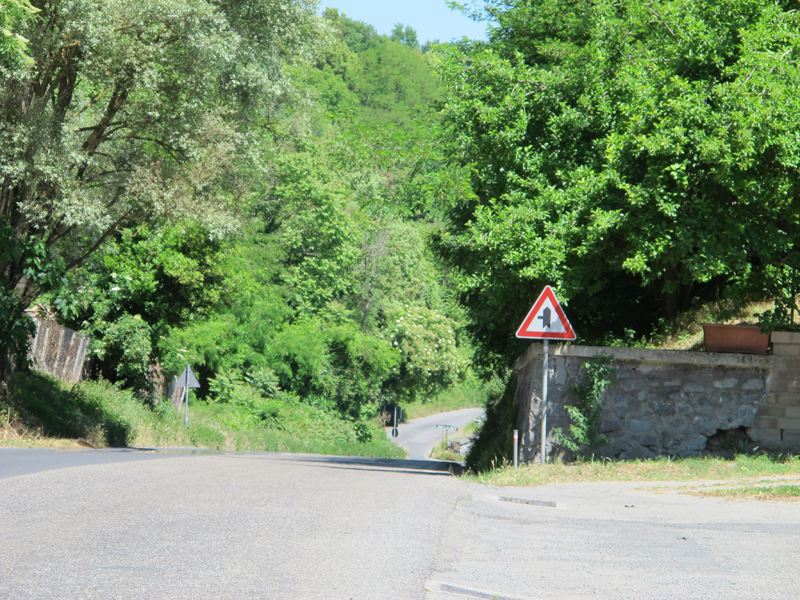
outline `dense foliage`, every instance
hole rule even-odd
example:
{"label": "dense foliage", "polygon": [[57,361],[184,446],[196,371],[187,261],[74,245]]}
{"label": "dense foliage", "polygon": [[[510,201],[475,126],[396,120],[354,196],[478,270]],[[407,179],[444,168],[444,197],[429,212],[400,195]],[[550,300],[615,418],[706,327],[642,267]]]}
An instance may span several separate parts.
{"label": "dense foliage", "polygon": [[[590,341],[650,333],[657,324],[700,299],[778,294],[783,298],[763,322],[769,327],[796,307],[800,120],[800,3],[796,0],[654,0],[488,0],[483,10],[491,25],[489,42],[419,43],[415,30],[399,23],[388,37],[329,8],[320,15],[312,0],[31,0],[0,0],[0,371],[12,356],[22,368],[31,324],[22,312],[35,302],[50,305],[67,325],[91,335],[91,372],[152,401],[159,372],[170,378],[191,362],[200,377],[199,399],[233,427],[290,429],[310,419],[361,443],[377,432],[371,420],[381,406],[428,399],[465,377],[472,343],[484,375],[503,375],[525,344],[514,343],[514,331],[545,284],[555,286],[579,335]],[[474,463],[502,459],[515,412],[507,392],[490,412]]]}
{"label": "dense foliage", "polygon": [[552,284],[569,306],[570,319],[584,339],[597,340],[629,328],[646,335],[658,320],[688,306],[696,298],[720,297],[733,282],[757,294],[763,288],[766,265],[797,264],[800,127],[800,36],[800,4],[793,0],[766,3],[754,0],[661,0],[646,3],[611,0],[506,0],[487,3],[492,25],[489,43],[463,44],[449,52],[442,69],[447,84],[443,111],[452,144],[450,154],[471,168],[475,197],[452,207],[449,233],[441,238],[440,251],[462,274],[462,297],[485,362],[507,364],[519,351],[509,341],[531,302],[545,284]]}
{"label": "dense foliage", "polygon": [[[315,23],[313,6],[302,0],[255,0],[251,2],[207,2],[203,0],[173,0],[144,4],[128,0],[38,0],[32,4],[16,0],[3,8],[3,23],[13,29],[3,36],[3,68],[0,72],[0,216],[3,222],[3,252],[0,258],[0,280],[4,314],[16,315],[40,294],[59,283],[42,271],[70,271],[98,251],[121,227],[142,223],[186,222],[201,225],[217,238],[234,230],[236,208],[250,192],[248,175],[256,175],[254,147],[259,148],[260,130],[247,124],[267,122],[285,100],[289,83],[282,70],[288,56],[302,57]],[[6,39],[24,25],[25,45]],[[11,337],[19,337],[8,320],[2,325]]]}
{"label": "dense foliage", "polygon": [[[18,219],[4,239],[19,246],[32,239],[52,272],[34,276],[20,271],[25,258],[5,264],[6,282],[19,313],[32,299],[57,307],[64,323],[91,336],[90,374],[115,382],[152,402],[160,372],[169,378],[191,363],[202,382],[197,395],[231,425],[247,429],[259,426],[287,431],[293,421],[324,421],[351,441],[367,442],[376,431],[372,420],[385,405],[428,399],[465,377],[468,362],[458,308],[453,301],[443,269],[429,248],[429,238],[439,227],[444,197],[464,192],[459,172],[447,165],[430,130],[437,122],[430,110],[440,86],[410,27],[399,28],[391,38],[331,10],[315,17],[304,3],[258,1],[239,5],[175,4],[173,14],[130,11],[78,29],[75,80],[69,80],[57,132],[41,139],[69,152],[55,162],[65,187],[51,188],[44,169],[23,169],[30,182],[7,172],[7,210]],[[80,54],[100,32],[120,48],[102,48],[109,63],[101,67]],[[48,94],[37,105],[51,124],[59,104]],[[71,4],[74,19],[93,18],[96,5]],[[34,154],[34,168],[41,150],[16,149],[19,162]],[[38,67],[20,71],[19,79],[36,81]],[[42,189],[24,205],[23,190]],[[79,27],[69,20],[48,27]],[[131,78],[119,79],[131,60]]]}

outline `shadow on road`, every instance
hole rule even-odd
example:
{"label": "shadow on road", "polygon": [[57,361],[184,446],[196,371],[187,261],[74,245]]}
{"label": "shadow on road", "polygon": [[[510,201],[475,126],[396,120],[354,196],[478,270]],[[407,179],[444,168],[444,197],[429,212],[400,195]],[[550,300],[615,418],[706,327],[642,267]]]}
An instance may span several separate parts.
{"label": "shadow on road", "polygon": [[464,468],[460,463],[444,461],[408,460],[358,457],[326,456],[322,455],[292,455],[291,460],[295,462],[306,462],[326,466],[330,468],[372,470],[376,471],[383,470],[430,475],[458,475],[462,473]]}

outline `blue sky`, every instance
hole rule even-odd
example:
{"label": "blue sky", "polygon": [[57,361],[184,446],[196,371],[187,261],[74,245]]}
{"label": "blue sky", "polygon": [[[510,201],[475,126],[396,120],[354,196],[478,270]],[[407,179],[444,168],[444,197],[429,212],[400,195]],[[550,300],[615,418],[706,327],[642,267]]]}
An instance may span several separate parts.
{"label": "blue sky", "polygon": [[486,23],[475,23],[459,12],[449,9],[444,0],[321,0],[321,8],[333,7],[353,19],[363,21],[374,26],[380,34],[389,34],[395,23],[412,26],[417,32],[420,43],[430,40],[448,41],[466,36],[472,39],[486,39],[485,31]]}

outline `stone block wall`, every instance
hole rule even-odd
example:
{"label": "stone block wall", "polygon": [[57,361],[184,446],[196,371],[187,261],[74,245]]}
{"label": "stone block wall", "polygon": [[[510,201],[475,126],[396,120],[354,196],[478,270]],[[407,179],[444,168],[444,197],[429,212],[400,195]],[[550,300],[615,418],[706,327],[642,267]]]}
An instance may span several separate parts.
{"label": "stone block wall", "polygon": [[771,337],[773,351],[772,358],[774,362],[774,375],[767,403],[760,408],[756,423],[759,437],[765,444],[786,452],[796,452],[800,445],[800,333],[772,332]]}
{"label": "stone block wall", "polygon": [[[559,450],[553,439],[552,428],[568,429],[569,421],[564,406],[576,402],[569,392],[574,384],[583,381],[583,365],[601,352],[611,355],[618,382],[606,392],[601,430],[610,442],[597,450],[597,454],[617,458],[644,458],[662,455],[686,457],[699,455],[718,440],[748,439],[768,450],[790,452],[800,451],[800,334],[774,334],[774,354],[769,356],[556,345],[550,345],[548,404],[548,453]],[[535,341],[515,365],[518,376],[515,404],[519,404],[520,456],[523,461],[538,461],[541,411],[542,344]]]}

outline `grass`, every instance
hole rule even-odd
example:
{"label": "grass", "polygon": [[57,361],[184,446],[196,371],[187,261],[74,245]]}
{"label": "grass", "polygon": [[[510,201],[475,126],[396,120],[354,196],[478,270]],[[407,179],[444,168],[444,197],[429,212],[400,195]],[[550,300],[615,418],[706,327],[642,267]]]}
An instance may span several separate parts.
{"label": "grass", "polygon": [[658,337],[654,341],[653,346],[659,349],[684,350],[703,350],[703,323],[734,324],[746,324],[753,325],[757,324],[758,319],[756,315],[768,310],[774,309],[774,301],[758,301],[740,307],[720,305],[715,303],[708,304],[700,308],[683,313],[671,325],[670,329],[674,333]]}
{"label": "grass", "polygon": [[403,404],[402,407],[406,421],[442,413],[469,408],[481,408],[485,405],[486,395],[485,385],[473,377],[446,390],[430,400]]}
{"label": "grass", "polygon": [[15,376],[0,399],[0,415],[6,415],[0,423],[0,445],[59,448],[98,447],[149,447],[182,446],[227,450],[293,452],[387,458],[405,458],[405,452],[386,439],[378,422],[363,424],[372,436],[371,441],[359,442],[355,424],[300,402],[282,405],[275,418],[268,421],[256,418],[243,407],[232,405],[208,405],[202,402],[190,403],[190,425],[186,428],[182,414],[165,402],[150,408],[128,392],[103,381],[87,381],[68,387],[53,379],[38,373],[20,374]]}
{"label": "grass", "polygon": [[771,500],[800,498],[800,485],[796,484],[776,484],[772,485],[756,485],[754,484],[735,487],[708,490],[704,489],[694,490],[686,492],[694,495],[731,498],[742,498],[760,500]]}
{"label": "grass", "polygon": [[478,426],[476,422],[471,422],[457,432],[450,435],[446,438],[443,437],[442,442],[435,447],[430,458],[454,462],[463,462],[465,457],[449,447],[445,443],[445,438],[450,442],[460,442],[465,443],[469,441],[474,434]]}
{"label": "grass", "polygon": [[800,456],[737,455],[733,460],[712,457],[680,459],[660,458],[648,460],[624,461],[599,460],[566,464],[552,463],[544,465],[523,466],[515,471],[512,466],[503,465],[493,470],[478,474],[469,474],[461,476],[468,480],[492,486],[536,486],[549,484],[612,481],[688,481],[711,480],[739,480],[756,477],[784,475],[800,475]]}

